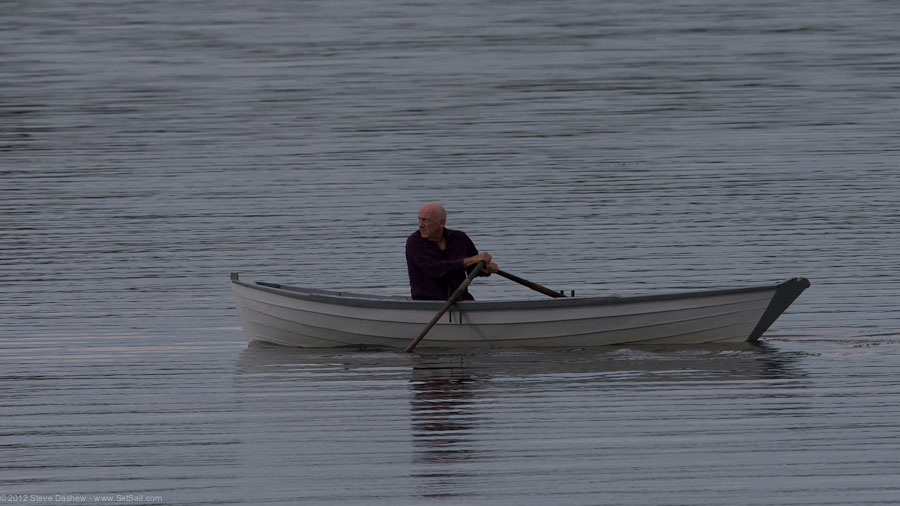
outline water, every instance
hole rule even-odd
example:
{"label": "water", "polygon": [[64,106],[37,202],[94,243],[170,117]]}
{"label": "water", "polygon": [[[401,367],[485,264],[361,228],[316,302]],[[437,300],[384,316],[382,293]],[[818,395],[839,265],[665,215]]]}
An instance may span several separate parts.
{"label": "water", "polygon": [[[0,19],[0,367],[3,501],[20,503],[227,504],[890,504],[896,501],[900,305],[897,147],[900,10],[888,2],[524,2],[282,2],[31,2],[5,2]],[[246,345],[229,293],[228,272],[240,270],[243,278],[384,294],[407,293],[403,245],[423,201],[444,201],[451,226],[463,229],[508,272],[583,295],[623,295],[756,284],[805,275],[813,284],[766,335],[763,347],[621,348],[594,350],[474,350],[470,353],[422,356],[330,350],[314,352]],[[506,280],[491,278],[471,289],[480,300],[540,296]]]}

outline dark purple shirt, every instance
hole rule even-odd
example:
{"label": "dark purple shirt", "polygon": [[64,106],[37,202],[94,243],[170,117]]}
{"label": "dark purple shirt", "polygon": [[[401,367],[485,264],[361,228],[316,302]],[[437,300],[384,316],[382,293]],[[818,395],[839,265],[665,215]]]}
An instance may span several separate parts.
{"label": "dark purple shirt", "polygon": [[[409,236],[406,243],[406,254],[412,298],[416,300],[447,300],[468,276],[462,259],[479,254],[473,243],[464,232],[444,228],[445,250],[441,250],[437,243],[423,238],[418,230]],[[459,300],[474,300],[473,296],[466,291]]]}

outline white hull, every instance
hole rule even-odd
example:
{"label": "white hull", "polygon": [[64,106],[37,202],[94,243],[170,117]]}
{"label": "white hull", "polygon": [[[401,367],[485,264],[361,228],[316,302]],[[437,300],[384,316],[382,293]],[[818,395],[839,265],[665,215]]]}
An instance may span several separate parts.
{"label": "white hull", "polygon": [[[466,301],[455,304],[430,331],[418,347],[458,348],[463,347],[596,346],[622,344],[687,344],[755,341],[809,284],[805,278],[796,278],[777,285],[739,289],[628,298],[568,298],[504,302]],[[413,301],[402,298],[346,294],[263,283],[240,281],[235,273],[232,277],[232,286],[239,315],[250,340],[297,347],[371,346],[403,348],[413,340],[442,306],[442,302]]]}

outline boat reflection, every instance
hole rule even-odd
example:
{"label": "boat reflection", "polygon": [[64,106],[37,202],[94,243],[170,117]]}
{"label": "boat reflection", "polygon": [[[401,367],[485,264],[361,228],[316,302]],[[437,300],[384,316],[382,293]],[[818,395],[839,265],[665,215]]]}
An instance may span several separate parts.
{"label": "boat reflection", "polygon": [[380,373],[371,375],[373,380],[382,379],[385,370],[391,369],[413,382],[426,378],[466,386],[474,380],[507,376],[521,377],[558,374],[608,374],[618,372],[631,372],[633,380],[656,378],[661,373],[677,371],[692,379],[704,378],[709,380],[797,378],[805,373],[796,365],[803,354],[782,351],[776,346],[765,343],[748,343],[713,345],[615,346],[570,349],[566,348],[480,349],[463,353],[457,350],[429,350],[422,354],[404,354],[396,351],[348,348],[302,349],[253,342],[241,352],[237,365],[237,376],[259,373],[271,373],[278,370],[320,370],[336,368],[347,373],[353,372],[355,380],[363,380],[373,367],[381,368]]}
{"label": "boat reflection", "polygon": [[[420,484],[422,497],[450,498],[469,492],[476,472],[489,462],[497,435],[504,433],[509,423],[519,424],[520,428],[532,426],[528,416],[532,402],[541,402],[545,409],[556,404],[571,406],[571,399],[584,393],[597,402],[607,391],[644,398],[649,391],[669,392],[681,382],[689,390],[709,385],[718,390],[721,383],[792,380],[804,378],[801,354],[781,351],[775,346],[752,344],[708,346],[613,347],[582,349],[553,349],[477,350],[463,354],[458,352],[411,354],[388,351],[375,352],[350,349],[308,350],[256,344],[244,349],[237,363],[236,381],[252,392],[255,410],[262,401],[283,406],[288,399],[295,399],[297,413],[302,413],[308,399],[326,399],[330,391],[342,400],[364,392],[363,400],[354,409],[376,411],[348,412],[347,404],[334,404],[334,413],[329,414],[330,404],[321,404],[316,416],[326,430],[341,433],[360,429],[360,418],[372,417],[371,432],[382,438],[377,451],[402,455],[409,450],[402,446],[411,443],[410,478]],[[398,440],[377,431],[408,417],[409,435]],[[269,392],[270,400],[259,401]]]}

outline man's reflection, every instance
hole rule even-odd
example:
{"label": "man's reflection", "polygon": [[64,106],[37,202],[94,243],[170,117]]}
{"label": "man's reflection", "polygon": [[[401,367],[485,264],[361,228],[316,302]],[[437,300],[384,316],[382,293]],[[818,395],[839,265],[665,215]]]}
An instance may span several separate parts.
{"label": "man's reflection", "polygon": [[454,464],[478,458],[478,444],[475,440],[479,418],[475,400],[485,380],[476,378],[466,372],[461,366],[442,364],[414,366],[410,380],[413,445],[415,449],[415,469],[414,478],[425,478],[427,487],[426,496],[453,496],[457,485],[461,486],[471,474],[454,468]]}

